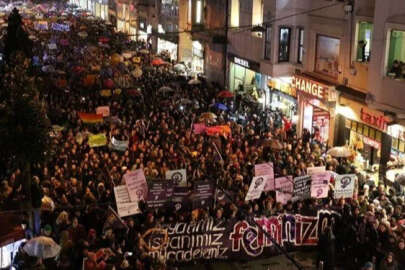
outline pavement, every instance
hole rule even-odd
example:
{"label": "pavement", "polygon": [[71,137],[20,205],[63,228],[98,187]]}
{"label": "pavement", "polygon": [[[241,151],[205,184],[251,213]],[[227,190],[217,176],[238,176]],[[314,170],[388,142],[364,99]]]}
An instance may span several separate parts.
{"label": "pavement", "polygon": [[[220,262],[212,263],[208,262],[205,264],[196,265],[180,267],[180,270],[289,270],[293,270],[298,269],[284,256],[275,256],[268,258],[264,259],[252,260],[248,262],[239,262],[235,261],[231,262]],[[305,270],[316,270],[316,252],[294,252],[289,254],[296,259],[303,266]]]}

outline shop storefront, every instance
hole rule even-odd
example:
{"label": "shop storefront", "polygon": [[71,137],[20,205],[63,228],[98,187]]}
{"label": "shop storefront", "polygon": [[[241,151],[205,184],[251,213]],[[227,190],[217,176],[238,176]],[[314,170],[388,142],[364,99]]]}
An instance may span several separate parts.
{"label": "shop storefront", "polygon": [[339,145],[348,145],[355,153],[353,162],[358,169],[377,173],[382,165],[386,165],[390,157],[391,141],[391,137],[388,133],[388,121],[382,112],[370,108],[366,105],[341,96],[337,107],[338,123],[336,126],[336,143]]}
{"label": "shop storefront", "polygon": [[87,10],[91,12],[91,14],[95,15],[94,14],[94,9],[95,3],[91,0],[87,0]]}
{"label": "shop storefront", "polygon": [[170,57],[170,59],[176,61],[177,59],[177,53],[178,47],[177,43],[172,42],[165,39],[161,38],[158,37],[157,42],[157,50],[158,54],[163,54],[161,53],[168,54]]}
{"label": "shop storefront", "polygon": [[228,58],[230,62],[229,77],[229,85],[230,91],[238,91],[244,93],[248,93],[254,90],[262,89],[262,75],[260,72],[260,63],[248,60],[232,54],[228,54]]}
{"label": "shop storefront", "polygon": [[69,0],[69,4],[72,5],[74,5],[80,7],[81,5],[80,4],[80,0]]}
{"label": "shop storefront", "polygon": [[297,97],[296,90],[291,87],[292,77],[281,77],[279,78],[274,78],[268,79],[267,85],[269,89],[270,96],[269,100],[270,108],[273,109],[279,109],[288,119],[296,120],[297,110],[298,110],[297,101]]}
{"label": "shop storefront", "polygon": [[192,65],[192,71],[194,74],[195,75],[204,73],[204,49],[203,44],[198,41],[193,41],[192,44],[192,62],[191,67]]}
{"label": "shop storefront", "polygon": [[94,16],[95,16],[104,20],[108,20],[108,1],[104,0],[96,0],[94,3]]}
{"label": "shop storefront", "polygon": [[[117,4],[117,30],[121,32],[127,33],[131,33],[130,18],[129,5],[126,3],[121,3],[121,2]],[[136,34],[136,30],[135,28],[135,32]]]}
{"label": "shop storefront", "polygon": [[298,131],[301,136],[304,129],[308,130],[314,137],[317,141],[328,144],[329,146],[333,146],[334,134],[335,114],[337,93],[334,86],[327,83],[319,81],[314,78],[303,75],[293,75],[291,86],[295,92],[296,90],[298,105]]}
{"label": "shop storefront", "polygon": [[81,9],[87,10],[88,8],[88,1],[86,0],[80,0],[79,5]]}
{"label": "shop storefront", "polygon": [[390,162],[388,162],[386,176],[389,180],[394,181],[396,175],[405,173],[405,127],[399,124],[395,124],[388,127],[388,134],[391,136],[392,140],[391,155]]}

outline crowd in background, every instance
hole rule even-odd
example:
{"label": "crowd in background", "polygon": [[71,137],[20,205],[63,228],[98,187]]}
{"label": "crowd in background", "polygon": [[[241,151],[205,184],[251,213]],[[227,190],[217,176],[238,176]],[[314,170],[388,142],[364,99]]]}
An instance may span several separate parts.
{"label": "crowd in background", "polygon": [[[298,137],[296,127],[275,108],[263,109],[261,105],[238,98],[218,98],[217,93],[224,90],[201,79],[199,84],[189,84],[187,77],[179,76],[170,65],[151,66],[152,54],[136,54],[143,59],[138,65],[132,62],[111,64],[111,55],[129,50],[138,51],[147,49],[146,43],[131,41],[100,22],[92,22],[83,17],[75,17],[70,32],[51,32],[47,35],[40,35],[34,46],[33,57],[35,78],[51,124],[65,127],[52,140],[51,159],[39,164],[32,164],[33,172],[31,193],[34,209],[40,209],[43,196],[51,198],[56,205],[53,211],[41,210],[40,222],[35,223],[32,234],[52,237],[63,248],[57,259],[39,260],[19,253],[14,263],[21,269],[81,269],[84,258],[88,258],[84,269],[171,269],[171,262],[156,261],[148,257],[140,235],[148,229],[172,222],[201,220],[210,217],[217,219],[242,219],[246,214],[259,217],[287,213],[315,215],[318,209],[331,209],[342,215],[334,224],[320,234],[318,260],[324,262],[324,270],[339,266],[345,269],[405,269],[404,195],[401,187],[396,189],[378,185],[369,177],[364,177],[344,158],[339,160],[325,154],[327,148],[306,130]],[[127,171],[143,168],[147,180],[164,179],[166,171],[185,168],[189,187],[196,181],[210,181],[221,186],[232,199],[218,200],[213,207],[201,209],[184,209],[177,211],[170,207],[156,210],[149,209],[141,202],[142,213],[124,219],[130,231],[105,227],[108,206],[115,207],[113,187],[122,184],[122,177]],[[273,162],[275,176],[305,176],[308,167],[323,166],[340,174],[351,173],[357,174],[356,196],[352,199],[333,200],[333,181],[328,198],[320,200],[311,199],[283,205],[275,200],[275,191],[266,192],[256,201],[244,201],[254,172],[254,164]],[[0,190],[0,210],[17,210],[24,195],[21,191],[21,169],[11,166],[2,176]],[[217,114],[215,125],[229,125],[232,135],[221,134],[213,136],[193,133],[192,126],[205,111]],[[129,140],[128,150],[122,152],[115,151],[107,146],[91,148],[85,139],[90,134],[106,133],[108,138]],[[86,124],[79,119],[78,112],[94,112],[98,106],[109,106],[111,116],[102,123]],[[122,91],[119,95],[103,96],[99,94],[108,78]],[[61,38],[69,40],[69,44],[50,52],[46,45]],[[77,35],[82,26],[86,26],[89,37],[85,40]],[[124,90],[122,77],[130,87],[137,91],[135,96]],[[97,42],[101,35],[109,38],[108,46],[101,46]],[[50,65],[62,72],[48,73],[41,68]],[[134,76],[129,72],[138,66],[142,69],[142,76]],[[275,150],[266,142],[276,140],[283,146]],[[89,74],[94,75],[94,82],[87,84],[83,82]],[[158,91],[165,85],[174,90],[167,92]],[[215,105],[220,102],[226,106],[227,110],[220,109]]]}

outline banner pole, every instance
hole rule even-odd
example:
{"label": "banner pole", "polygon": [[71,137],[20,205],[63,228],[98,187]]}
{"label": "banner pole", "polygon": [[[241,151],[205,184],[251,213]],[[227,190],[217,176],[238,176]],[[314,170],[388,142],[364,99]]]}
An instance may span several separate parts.
{"label": "banner pole", "polygon": [[[217,200],[217,192],[216,190],[218,186],[218,182],[219,178],[217,178],[216,181],[215,191],[214,202],[214,209],[216,208]],[[222,155],[220,153],[214,141],[213,143],[214,147],[216,151],[220,157],[223,162],[223,160]]]}

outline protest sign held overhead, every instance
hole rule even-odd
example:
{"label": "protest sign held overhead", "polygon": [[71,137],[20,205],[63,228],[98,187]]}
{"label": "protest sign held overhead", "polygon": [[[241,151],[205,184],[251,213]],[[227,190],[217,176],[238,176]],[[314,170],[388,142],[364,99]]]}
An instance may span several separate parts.
{"label": "protest sign held overhead", "polygon": [[143,170],[144,169],[137,169],[139,170],[131,171],[127,172],[123,177],[125,182],[128,189],[129,195],[131,202],[137,201],[144,200],[147,198],[148,192],[148,188]]}
{"label": "protest sign held overhead", "polygon": [[294,178],[294,182],[293,197],[293,201],[302,200],[309,198],[310,198],[311,194],[311,176],[307,175],[305,176],[303,176]]}
{"label": "protest sign held overhead", "polygon": [[158,208],[163,207],[171,196],[171,195],[170,193],[168,197],[168,192],[169,190],[172,194],[172,185],[171,181],[163,180],[153,180],[155,181],[150,181],[148,186],[149,186],[147,202],[147,206],[150,208]]}
{"label": "protest sign held overhead", "polygon": [[187,186],[187,180],[186,171],[185,169],[181,169],[179,170],[171,170],[166,172],[166,179],[168,180],[172,180],[174,186]]}
{"label": "protest sign held overhead", "polygon": [[112,137],[111,140],[110,144],[110,148],[114,150],[123,152],[127,150],[129,143],[129,141],[127,140],[123,141],[115,139],[115,137]]}
{"label": "protest sign held overhead", "polygon": [[193,130],[195,134],[201,134],[205,132],[206,126],[204,123],[197,123],[193,124]]}
{"label": "protest sign held overhead", "polygon": [[83,122],[84,123],[90,124],[101,123],[103,122],[103,115],[99,114],[89,113],[78,112],[78,115],[79,117]]}
{"label": "protest sign held overhead", "polygon": [[117,210],[119,217],[123,217],[137,214],[141,213],[141,212],[138,205],[138,201],[135,201],[131,202],[129,195],[128,190],[126,185],[122,185],[114,187],[114,193],[116,202]]}
{"label": "protest sign held overhead", "polygon": [[213,202],[213,199],[214,187],[212,183],[205,181],[199,181],[194,184],[193,204],[193,208],[202,208],[211,207]]}
{"label": "protest sign held overhead", "polygon": [[96,114],[99,115],[103,115],[101,116],[106,117],[110,116],[110,107],[108,106],[100,106],[96,108]]}
{"label": "protest sign held overhead", "polygon": [[328,196],[329,186],[330,176],[331,178],[330,172],[325,171],[325,172],[318,173],[314,174],[311,176],[312,180],[311,185],[311,197],[314,198],[320,199],[321,198],[325,198]]}
{"label": "protest sign held overhead", "polygon": [[337,175],[336,179],[335,180],[335,186],[334,195],[335,199],[344,198],[351,198],[353,197],[355,184],[356,179],[356,175],[352,174],[349,174],[345,175]]}
{"label": "protest sign held overhead", "polygon": [[99,147],[107,145],[107,138],[105,134],[101,133],[100,134],[90,135],[88,138],[88,143],[90,147]]}
{"label": "protest sign held overhead", "polygon": [[316,174],[318,173],[322,173],[326,171],[326,167],[325,166],[321,166],[319,167],[308,167],[307,170],[307,174],[310,175]]}
{"label": "protest sign held overhead", "polygon": [[168,191],[173,193],[169,196],[172,198],[171,203],[175,211],[182,211],[191,210],[191,202],[190,198],[191,190],[189,187],[173,186],[172,191]]}
{"label": "protest sign held overhead", "polygon": [[268,191],[273,190],[275,189],[274,172],[273,163],[269,162],[268,163],[256,164],[255,167],[255,176],[268,176],[264,189],[264,191]]}
{"label": "protest sign held overhead", "polygon": [[293,180],[292,176],[288,176],[284,177],[280,177],[275,179],[276,198],[276,202],[281,202],[279,203],[285,204],[292,199],[293,191]]}
{"label": "protest sign held overhead", "polygon": [[268,179],[268,176],[257,176],[252,179],[252,180],[247,194],[245,200],[246,201],[254,200],[260,198],[261,195]]}

